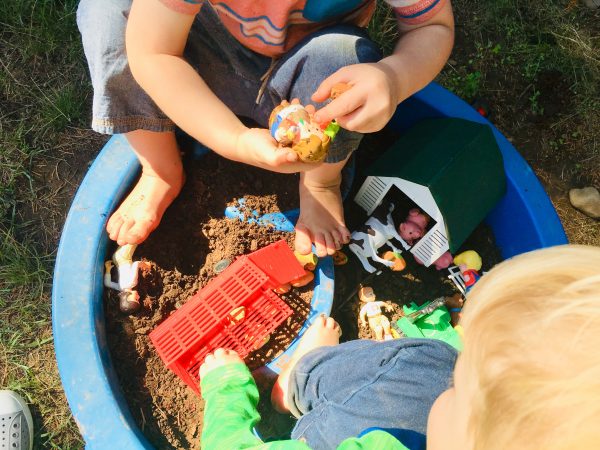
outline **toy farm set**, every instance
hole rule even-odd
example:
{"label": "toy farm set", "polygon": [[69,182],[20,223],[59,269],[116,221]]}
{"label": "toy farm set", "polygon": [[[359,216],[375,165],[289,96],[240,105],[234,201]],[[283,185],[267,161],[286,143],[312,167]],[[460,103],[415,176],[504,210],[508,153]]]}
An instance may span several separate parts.
{"label": "toy farm set", "polygon": [[[400,105],[387,128],[391,139],[367,162],[357,159],[356,170],[345,173],[355,180],[345,194],[346,223],[352,232],[351,242],[330,258],[296,254],[291,250],[297,202],[297,178],[237,166],[206,151],[188,168],[188,183],[150,238],[139,246],[114,247],[103,230],[107,219],[135,181],[140,166],[123,136],[115,136],[108,142],[88,172],[74,200],[62,234],[53,283],[53,328],[58,366],[69,404],[88,448],[197,448],[202,404],[199,396],[198,369],[206,354],[221,346],[234,349],[259,373],[278,372],[288,361],[302,333],[319,314],[330,314],[340,322],[345,340],[359,338],[385,340],[419,336],[440,339],[460,349],[460,310],[472,285],[500,260],[534,249],[567,242],[554,208],[533,173],[508,140],[474,109],[434,83]],[[320,160],[337,131],[333,126],[316,127],[298,106],[290,103],[277,110],[271,119],[272,135],[283,145],[290,145],[309,162]]]}

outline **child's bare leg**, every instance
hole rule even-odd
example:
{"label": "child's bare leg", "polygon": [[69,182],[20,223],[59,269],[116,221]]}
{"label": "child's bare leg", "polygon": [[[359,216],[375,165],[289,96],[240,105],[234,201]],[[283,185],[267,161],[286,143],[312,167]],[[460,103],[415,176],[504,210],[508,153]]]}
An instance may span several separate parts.
{"label": "child's bare leg", "polygon": [[125,134],[142,166],[142,174],[135,187],[110,218],[107,224],[107,230],[109,237],[120,245],[129,244],[138,244],[144,241],[148,236],[158,225],[165,211],[179,193],[183,184],[184,176],[179,150],[173,132],[154,132],[143,130],[137,130]]}
{"label": "child's bare leg", "polygon": [[310,253],[313,241],[315,245],[317,255],[321,257],[332,254],[350,239],[350,233],[345,225],[341,194],[340,192],[341,172],[348,158],[342,161],[334,163],[324,163],[309,171],[301,173],[299,190],[300,196],[300,215],[296,225],[295,249],[302,254]]}
{"label": "child's bare leg", "polygon": [[315,321],[306,331],[302,337],[288,365],[280,374],[275,383],[271,392],[271,401],[275,410],[282,413],[289,413],[289,407],[287,401],[288,382],[290,374],[296,363],[305,355],[312,350],[325,346],[334,346],[339,344],[340,332],[339,326],[332,317],[319,316]]}

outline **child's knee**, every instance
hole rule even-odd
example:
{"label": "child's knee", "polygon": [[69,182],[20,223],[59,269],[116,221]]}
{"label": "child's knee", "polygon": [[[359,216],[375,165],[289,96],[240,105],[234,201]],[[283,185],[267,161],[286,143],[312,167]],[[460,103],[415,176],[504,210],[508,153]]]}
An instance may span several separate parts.
{"label": "child's knee", "polygon": [[[365,36],[359,34],[345,31],[345,27],[336,32],[335,30],[330,33],[326,33],[316,37],[312,43],[315,47],[316,56],[321,60],[323,64],[328,66],[334,71],[346,66],[353,64],[375,62],[381,60],[381,53],[377,44]],[[353,27],[348,27],[351,31]]]}

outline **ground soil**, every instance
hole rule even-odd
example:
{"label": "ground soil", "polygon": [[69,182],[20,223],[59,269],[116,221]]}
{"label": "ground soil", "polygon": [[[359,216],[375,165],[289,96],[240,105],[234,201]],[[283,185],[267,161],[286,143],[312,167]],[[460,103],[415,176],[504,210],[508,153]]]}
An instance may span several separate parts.
{"label": "ground soil", "polygon": [[[136,315],[126,316],[119,311],[117,298],[114,292],[108,292],[106,299],[107,334],[113,360],[121,385],[133,416],[149,440],[158,448],[198,448],[201,429],[203,403],[197,395],[164,366],[151,344],[148,335],[153,329],[214,277],[216,263],[225,259],[232,261],[238,256],[256,250],[283,238],[292,246],[293,235],[238,220],[223,218],[225,206],[237,204],[237,199],[243,196],[247,199],[242,211],[247,215],[293,209],[298,204],[297,187],[297,176],[273,174],[227,161],[211,153],[203,159],[187,164],[187,182],[181,194],[165,215],[160,226],[143,245],[138,246],[135,257],[149,262],[150,270],[143,270],[139,293],[144,307]],[[249,355],[247,362],[251,369],[260,367],[283,351],[297,334],[308,315],[312,289],[311,285],[283,296],[295,313],[282,324],[264,347]],[[214,180],[219,180],[219,188],[215,189]]]}
{"label": "ground soil", "polygon": [[[158,448],[198,448],[202,423],[203,401],[163,365],[147,335],[161,322],[180,307],[195,293],[213,278],[215,264],[225,259],[231,260],[281,239],[293,247],[293,235],[262,226],[223,217],[225,206],[238,205],[238,198],[247,198],[241,209],[245,216],[293,209],[298,205],[297,176],[273,174],[227,161],[212,153],[200,160],[187,164],[187,182],[181,194],[165,215],[159,227],[144,244],[138,247],[135,257],[147,261],[149,269],[143,271],[139,291],[143,306],[141,311],[129,317],[119,312],[117,296],[110,290],[106,296],[105,308],[108,339],[114,365],[132,415],[148,439]],[[274,374],[259,368],[283,351],[295,337],[309,314],[312,289],[311,285],[282,296],[295,313],[273,333],[268,344],[248,356],[247,363],[256,373],[262,400],[259,409],[263,418],[259,431],[264,436],[283,436],[294,423],[289,417],[276,414],[269,408],[268,393],[274,379]],[[369,282],[380,299],[389,300],[395,310],[390,313],[390,320],[399,317],[402,305],[414,300],[417,304],[456,292],[445,272],[417,265],[411,257],[406,256],[408,267],[402,272],[385,271]],[[336,268],[336,285],[333,316],[341,323],[344,339],[371,338],[369,330],[360,328],[358,321],[359,302],[355,292],[357,285],[367,274],[348,250],[349,263]],[[489,231],[482,227],[475,232],[464,248],[475,249],[485,258],[485,270],[500,260]],[[363,146],[373,149],[358,159],[358,167],[364,167],[397,137],[394,133],[380,133],[365,139]],[[367,216],[349,199],[345,206],[350,229],[358,228]],[[363,181],[358,170],[353,190],[346,198],[350,199]],[[213,180],[219,180],[218,190]]]}

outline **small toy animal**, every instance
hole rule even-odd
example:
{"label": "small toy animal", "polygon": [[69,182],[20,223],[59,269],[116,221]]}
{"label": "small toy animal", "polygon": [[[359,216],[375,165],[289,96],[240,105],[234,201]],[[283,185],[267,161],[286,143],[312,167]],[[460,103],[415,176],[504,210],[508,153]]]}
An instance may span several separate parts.
{"label": "small toy animal", "polygon": [[[434,265],[437,270],[441,270],[447,268],[452,264],[453,260],[451,253],[447,251],[441,255],[438,259],[434,261]],[[423,265],[423,263],[420,259],[415,256],[414,258],[417,263],[421,265]]]}
{"label": "small toy animal", "polygon": [[376,268],[369,263],[368,258],[381,263],[390,268],[394,266],[395,262],[384,259],[378,255],[378,249],[386,243],[395,253],[400,254],[402,251],[395,247],[389,240],[396,239],[402,242],[393,222],[392,213],[395,207],[391,202],[387,216],[380,216],[376,211],[366,222],[364,227],[360,230],[352,233],[349,248],[358,258],[365,270],[371,273],[375,272]]}
{"label": "small toy animal", "polygon": [[413,245],[415,241],[421,238],[424,234],[429,221],[428,217],[423,214],[417,207],[410,210],[405,222],[401,223],[399,229],[400,235],[409,245]]}

